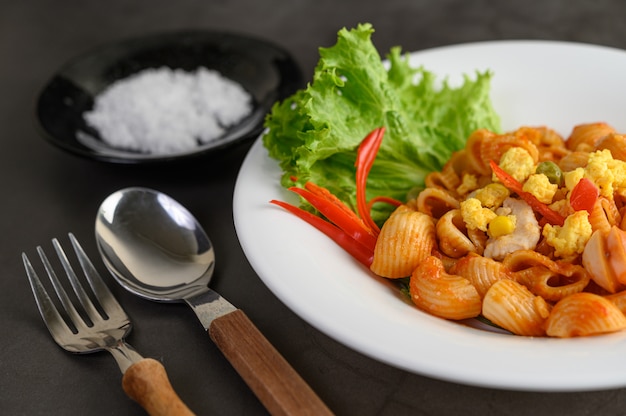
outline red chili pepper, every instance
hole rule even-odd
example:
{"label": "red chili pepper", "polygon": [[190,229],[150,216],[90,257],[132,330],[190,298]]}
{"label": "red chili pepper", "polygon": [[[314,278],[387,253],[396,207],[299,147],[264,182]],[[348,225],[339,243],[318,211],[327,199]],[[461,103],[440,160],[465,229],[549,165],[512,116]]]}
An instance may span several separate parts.
{"label": "red chili pepper", "polygon": [[368,211],[371,211],[372,207],[375,203],[386,203],[393,206],[397,207],[403,204],[402,202],[393,198],[384,196],[376,196],[370,200],[367,205],[368,207]]}
{"label": "red chili pepper", "polygon": [[276,200],[269,201],[289,211],[327,235],[348,253],[358,261],[369,268],[373,260],[373,251],[361,244],[355,244],[355,240],[351,236],[335,225],[311,213],[290,204]]}
{"label": "red chili pepper", "polygon": [[282,207],[310,224],[328,236],[356,259],[367,267],[371,265],[377,238],[380,229],[371,217],[370,211],[373,204],[377,202],[386,202],[397,206],[402,203],[392,198],[382,197],[375,197],[368,203],[366,199],[366,182],[384,135],[385,128],[381,127],[372,131],[362,142],[357,151],[356,165],[356,194],[358,215],[328,190],[311,182],[306,183],[304,189],[295,187],[288,188],[304,198],[327,219],[322,218],[293,205],[277,200],[269,201],[274,204]]}
{"label": "red chili pepper", "polygon": [[495,161],[490,160],[490,166],[492,170],[499,180],[510,190],[518,194],[524,192],[522,184],[509,174],[497,165]]}
{"label": "red chili pepper", "polygon": [[385,130],[384,126],[372,130],[361,143],[358,149],[357,156],[355,164],[356,168],[356,191],[357,209],[360,216],[367,225],[373,230],[376,236],[380,231],[378,225],[374,222],[371,216],[366,197],[366,184],[368,176],[377,154],[383,139]]}
{"label": "red chili pepper", "polygon": [[376,242],[376,238],[372,232],[363,222],[360,218],[335,196],[326,189],[311,183],[304,184],[307,189],[292,187],[288,189],[303,197],[306,200],[332,223],[338,227],[351,237],[355,241],[361,244],[373,252]]}
{"label": "red chili pepper", "polygon": [[527,202],[532,209],[542,215],[547,222],[553,225],[563,226],[565,218],[560,214],[538,200],[535,196],[530,193],[523,191],[523,187],[521,183],[501,168],[492,160],[490,162],[490,167],[498,179],[509,189],[513,192],[518,194],[520,198]]}
{"label": "red chili pepper", "polygon": [[335,204],[338,208],[342,210],[345,215],[354,221],[359,223],[364,229],[373,234],[371,230],[355,212],[327,189],[312,182],[306,182],[304,186],[306,190],[326,200],[330,203]]}
{"label": "red chili pepper", "polygon": [[599,189],[592,181],[587,178],[583,178],[573,187],[570,197],[570,206],[576,211],[585,210],[590,213],[592,212],[599,195]]}

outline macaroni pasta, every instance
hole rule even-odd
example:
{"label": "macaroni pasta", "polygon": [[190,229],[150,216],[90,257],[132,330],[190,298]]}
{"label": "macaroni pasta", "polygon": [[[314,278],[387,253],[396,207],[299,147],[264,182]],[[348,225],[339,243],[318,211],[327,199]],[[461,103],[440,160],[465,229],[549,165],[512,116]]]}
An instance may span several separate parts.
{"label": "macaroni pasta", "polygon": [[383,226],[377,240],[371,270],[378,275],[394,279],[410,276],[409,292],[412,300],[421,310],[446,319],[461,320],[482,315],[497,325],[517,335],[567,337],[594,335],[626,329],[626,181],[626,137],[604,122],[576,125],[567,140],[547,127],[523,127],[503,135],[480,129],[468,138],[465,148],[455,153],[441,171],[432,173],[425,179],[426,187],[416,198],[397,208]]}

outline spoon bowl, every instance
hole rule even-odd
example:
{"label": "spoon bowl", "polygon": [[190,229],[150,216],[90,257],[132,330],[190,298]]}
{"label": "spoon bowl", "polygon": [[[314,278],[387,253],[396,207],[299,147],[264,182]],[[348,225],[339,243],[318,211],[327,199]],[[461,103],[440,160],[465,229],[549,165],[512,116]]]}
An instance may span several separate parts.
{"label": "spoon bowl", "polygon": [[105,264],[120,284],[132,293],[151,300],[166,302],[179,302],[191,296],[205,292],[213,274],[215,262],[214,248],[202,227],[189,211],[169,196],[146,188],[133,187],[117,191],[105,199],[99,209],[96,221],[96,239]]}
{"label": "spoon bowl", "polygon": [[208,287],[215,265],[214,249],[206,233],[190,212],[169,196],[148,188],[133,187],[117,191],[104,200],[97,214],[95,227],[96,241],[104,263],[116,280],[132,293],[148,299],[163,302],[184,301],[192,308],[213,341],[254,392],[271,414],[313,414],[322,416],[332,414],[315,393],[262,334],[242,310],[236,308],[220,295]]}

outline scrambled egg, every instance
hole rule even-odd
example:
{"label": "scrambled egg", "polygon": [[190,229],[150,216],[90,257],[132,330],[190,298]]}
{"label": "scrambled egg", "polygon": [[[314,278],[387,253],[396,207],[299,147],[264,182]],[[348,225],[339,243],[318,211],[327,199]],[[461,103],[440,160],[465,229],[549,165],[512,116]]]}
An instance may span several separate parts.
{"label": "scrambled egg", "polygon": [[600,194],[611,199],[614,191],[614,186],[622,187],[626,185],[626,162],[613,159],[610,151],[606,149],[605,150],[597,151],[590,154],[587,166],[584,169],[586,177],[594,182],[600,188]]}
{"label": "scrambled egg", "polygon": [[495,208],[501,206],[503,202],[510,194],[509,190],[503,185],[499,183],[491,183],[475,192],[474,197],[479,200],[484,207]]}
{"label": "scrambled egg", "polygon": [[599,151],[590,154],[587,166],[585,168],[585,176],[596,184],[600,190],[600,194],[607,197],[611,197],[613,193],[613,189],[614,175],[610,165],[613,160],[612,156],[609,150]]}
{"label": "scrambled egg", "polygon": [[[494,178],[494,182],[480,189],[476,189],[476,178],[465,175],[459,188],[466,191],[476,190],[461,204],[460,208],[462,217],[468,229],[489,230],[489,224],[499,215],[516,221],[512,221],[513,232],[497,233],[499,237],[491,236],[485,251],[485,256],[499,259],[507,253],[520,248],[534,248],[539,239],[539,228],[532,211],[523,201],[508,199],[511,192]],[[566,211],[562,205],[569,205],[568,200],[564,199],[551,203],[559,188],[558,184],[552,184],[546,175],[535,173],[536,167],[532,157],[524,148],[512,147],[503,154],[499,164],[501,168],[523,184],[523,190],[533,195],[541,202],[560,212]],[[601,195],[612,198],[615,187],[626,187],[626,162],[614,159],[608,149],[590,153],[587,165],[568,172],[563,172],[564,186],[570,193],[583,177],[590,179],[598,186]],[[582,253],[592,233],[592,228],[586,211],[582,210],[568,216],[562,226],[544,225],[542,233],[548,244],[554,248],[556,257],[567,257]],[[506,199],[506,207],[514,206],[518,212],[508,213],[498,212]]]}
{"label": "scrambled egg", "polygon": [[457,188],[457,192],[462,195],[466,194],[478,188],[478,181],[476,175],[465,173],[462,178],[462,182]]}
{"label": "scrambled egg", "polygon": [[613,172],[614,178],[614,186],[621,188],[626,186],[626,162],[618,159],[614,159],[610,164],[610,166]]}
{"label": "scrambled egg", "polygon": [[558,185],[551,183],[546,175],[542,174],[531,174],[523,185],[523,190],[532,194],[541,202],[545,204],[550,204],[558,189]]}
{"label": "scrambled egg", "polygon": [[567,199],[561,199],[549,205],[549,207],[553,210],[558,212],[565,216],[565,215],[569,215],[569,214],[571,210],[569,202]]}
{"label": "scrambled egg", "polygon": [[606,149],[605,150],[597,151],[590,153],[587,165],[584,168],[580,167],[568,172],[563,172],[564,182],[568,191],[572,191],[581,178],[585,177],[591,180],[599,189],[601,195],[608,198],[612,198],[615,187],[626,187],[626,162],[613,158],[610,151]]}
{"label": "scrambled egg", "polygon": [[576,185],[585,175],[585,169],[581,168],[575,168],[577,169],[567,172],[563,172],[564,184],[568,191],[571,191]]}
{"label": "scrambled egg", "polygon": [[575,213],[567,217],[563,226],[553,226],[549,224],[545,225],[542,233],[545,238],[547,243],[555,249],[555,256],[564,257],[582,253],[588,240],[591,236],[592,232],[592,228],[588,218],[588,213],[583,210]]}
{"label": "scrambled egg", "polygon": [[461,215],[466,225],[469,229],[479,229],[482,231],[487,231],[489,222],[497,216],[493,211],[487,208],[484,208],[479,200],[475,198],[468,198],[460,204]]}
{"label": "scrambled egg", "polygon": [[508,173],[518,181],[522,182],[529,176],[535,172],[535,163],[531,155],[525,149],[518,147],[510,147],[502,156],[500,160],[499,165],[504,171]]}

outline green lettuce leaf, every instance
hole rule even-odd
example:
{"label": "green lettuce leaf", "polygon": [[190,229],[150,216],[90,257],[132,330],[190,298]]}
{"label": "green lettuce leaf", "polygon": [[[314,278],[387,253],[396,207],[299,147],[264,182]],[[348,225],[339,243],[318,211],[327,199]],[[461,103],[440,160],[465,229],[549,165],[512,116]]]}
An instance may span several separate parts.
{"label": "green lettuce leaf", "polygon": [[[468,136],[479,127],[500,131],[500,121],[492,106],[489,93],[492,74],[477,72],[474,81],[466,75],[461,86],[454,88],[423,68],[412,68],[399,47],[393,47],[387,57],[390,64],[386,67],[371,40],[374,30],[371,24],[360,24],[356,29],[338,31],[337,43],[329,48],[320,48],[320,59],[314,71],[313,79],[307,86],[281,102],[276,103],[266,118],[263,142],[271,157],[277,159],[283,172],[281,184],[286,187],[296,184],[301,186],[308,180],[325,187],[352,207],[356,207],[355,169],[356,149],[365,136],[376,127],[386,126],[385,136],[367,182],[367,199],[381,195],[405,201],[410,193],[423,188],[425,176],[431,171],[440,170],[453,151],[463,148]],[[374,219],[381,223],[389,215],[391,207],[377,203],[372,213]]]}

